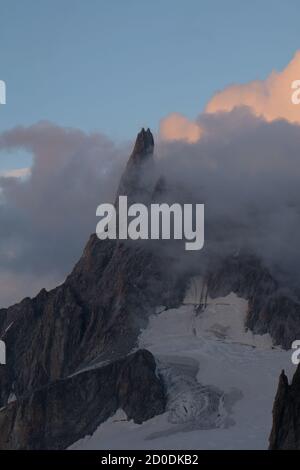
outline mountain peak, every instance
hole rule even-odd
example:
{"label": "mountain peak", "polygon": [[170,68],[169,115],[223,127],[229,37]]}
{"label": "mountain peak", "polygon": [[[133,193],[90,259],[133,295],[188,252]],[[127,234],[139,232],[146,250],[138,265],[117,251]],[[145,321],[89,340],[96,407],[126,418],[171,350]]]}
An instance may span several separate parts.
{"label": "mountain peak", "polygon": [[139,133],[138,133],[134,147],[131,157],[131,160],[135,161],[140,160],[141,160],[145,157],[150,154],[153,154],[154,146],[154,140],[153,135],[150,130],[149,127],[146,131],[143,127]]}
{"label": "mountain peak", "polygon": [[120,195],[124,195],[131,196],[139,194],[139,197],[143,199],[143,193],[147,200],[149,197],[149,192],[152,192],[154,182],[153,181],[154,174],[153,170],[154,160],[153,162],[154,139],[149,127],[146,131],[143,127],[137,136],[134,147],[121,179],[117,193],[117,197]]}

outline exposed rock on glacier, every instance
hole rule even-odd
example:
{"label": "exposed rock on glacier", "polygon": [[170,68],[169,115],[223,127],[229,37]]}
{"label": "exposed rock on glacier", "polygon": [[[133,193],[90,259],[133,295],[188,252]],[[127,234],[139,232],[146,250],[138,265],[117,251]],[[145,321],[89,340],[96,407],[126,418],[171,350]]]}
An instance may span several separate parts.
{"label": "exposed rock on glacier", "polygon": [[36,390],[30,394],[25,394],[22,398],[7,405],[4,409],[0,410],[0,449],[64,449],[83,436],[92,434],[99,425],[113,415],[119,409],[124,410],[128,419],[132,419],[137,424],[165,411],[165,393],[161,381],[156,374],[156,365],[152,354],[143,349],[129,356],[104,366],[76,374],[70,377],[53,382],[49,385]]}
{"label": "exposed rock on glacier", "polygon": [[275,345],[280,345],[286,349],[290,349],[292,342],[296,339],[300,338],[300,302],[298,297],[292,291],[286,288],[284,290],[280,284],[262,263],[256,255],[242,253],[237,256],[228,257],[221,262],[211,271],[207,275],[207,293],[212,297],[224,296],[232,292],[248,300],[249,305],[247,317],[245,326],[254,332],[252,333],[263,335],[269,333],[273,340]]}

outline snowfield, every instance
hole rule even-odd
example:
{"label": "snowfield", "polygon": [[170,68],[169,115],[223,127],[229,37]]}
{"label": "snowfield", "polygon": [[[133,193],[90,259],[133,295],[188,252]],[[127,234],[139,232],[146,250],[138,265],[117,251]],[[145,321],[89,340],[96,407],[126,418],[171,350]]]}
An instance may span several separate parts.
{"label": "snowfield", "polygon": [[215,299],[206,299],[204,309],[196,309],[202,291],[196,280],[187,294],[183,305],[178,308],[162,311],[163,307],[158,309],[161,313],[151,316],[148,327],[140,334],[139,347],[149,349],[156,358],[158,366],[157,372],[163,377],[167,389],[168,403],[166,412],[140,425],[128,421],[121,410],[98,428],[92,436],[88,436],[72,445],[72,449],[251,449],[267,449],[272,422],[272,407],[280,373],[283,368],[290,377],[296,369],[291,360],[291,352],[273,347],[270,335],[254,335],[249,331],[245,331],[244,323],[247,309],[247,301],[232,293],[226,297]]}

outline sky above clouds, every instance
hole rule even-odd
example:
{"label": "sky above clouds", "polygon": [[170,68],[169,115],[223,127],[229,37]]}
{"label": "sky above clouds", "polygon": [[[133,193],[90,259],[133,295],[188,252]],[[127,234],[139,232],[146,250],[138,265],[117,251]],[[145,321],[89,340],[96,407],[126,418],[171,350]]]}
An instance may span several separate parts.
{"label": "sky above clouds", "polygon": [[[248,107],[256,116],[261,117],[268,121],[273,121],[279,119],[284,119],[292,123],[296,123],[300,124],[300,116],[299,107],[292,102],[292,95],[294,91],[292,84],[300,78],[300,50],[298,50],[290,61],[282,71],[273,71],[263,80],[258,80],[252,81],[242,84],[236,84],[225,87],[225,89],[217,92],[208,102],[205,108],[204,112],[210,114],[232,111],[235,107]],[[193,143],[198,141],[203,135],[203,130],[198,119],[191,120],[179,113],[172,113],[160,121],[160,132],[163,139],[168,140],[183,140]]]}
{"label": "sky above clouds", "polygon": [[[7,104],[0,107],[0,307],[34,294],[42,287],[50,288],[62,281],[80,255],[85,242],[96,226],[95,210],[98,204],[111,200],[132,145],[132,140],[143,125],[155,131],[161,172],[193,189],[195,197],[211,204],[211,222],[214,227],[222,215],[244,221],[240,230],[234,233],[230,250],[239,237],[249,234],[248,241],[273,265],[277,262],[276,253],[286,251],[286,270],[293,272],[298,261],[297,246],[290,242],[292,234],[298,232],[298,185],[300,134],[300,107],[291,104],[291,82],[300,78],[299,4],[296,0],[252,2],[205,0],[124,1],[34,0],[0,0],[0,78],[7,83]],[[255,219],[248,219],[245,207],[256,214]],[[205,180],[198,193],[200,174]]]}
{"label": "sky above clouds", "polygon": [[[25,0],[0,0],[0,78],[7,82],[7,105],[0,107],[0,132],[18,125],[30,125],[44,119],[63,126],[79,128],[88,132],[98,130],[117,140],[132,139],[142,126],[158,129],[160,118],[174,112],[180,113],[193,120],[205,107],[215,93],[234,83],[242,84],[250,81],[264,79],[273,70],[281,70],[292,58],[299,45],[299,20],[300,6],[298,0],[271,0],[244,2],[237,0],[168,0],[147,2],[138,0],[88,0]],[[26,157],[1,156],[0,169],[9,169],[9,165],[23,167],[27,164]]]}

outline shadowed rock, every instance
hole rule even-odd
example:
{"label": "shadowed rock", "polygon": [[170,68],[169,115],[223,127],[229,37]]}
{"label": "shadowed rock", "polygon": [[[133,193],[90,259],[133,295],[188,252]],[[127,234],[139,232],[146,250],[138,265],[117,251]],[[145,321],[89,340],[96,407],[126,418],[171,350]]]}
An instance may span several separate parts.
{"label": "shadowed rock", "polygon": [[117,194],[117,199],[119,195],[126,195],[130,204],[137,202],[147,204],[151,203],[151,197],[157,177],[153,158],[154,146],[154,138],[149,128],[146,132],[143,128],[137,136],[133,151],[128,161],[124,172],[121,178]]}
{"label": "shadowed rock", "polygon": [[270,439],[270,449],[273,450],[283,449],[288,450],[300,450],[300,366],[298,366],[293,378],[292,382],[289,386],[288,380],[283,370],[279,379],[278,388],[273,407],[273,424]]}
{"label": "shadowed rock", "polygon": [[156,366],[153,356],[147,351],[141,350],[121,360],[116,361],[102,367],[86,371],[65,379],[56,381],[23,397],[19,400],[9,404],[4,410],[0,410],[0,449],[64,449],[84,436],[91,435],[99,425],[113,415],[119,408],[124,410],[128,418],[139,424],[164,411],[165,407],[165,395],[161,381],[156,375]]}

